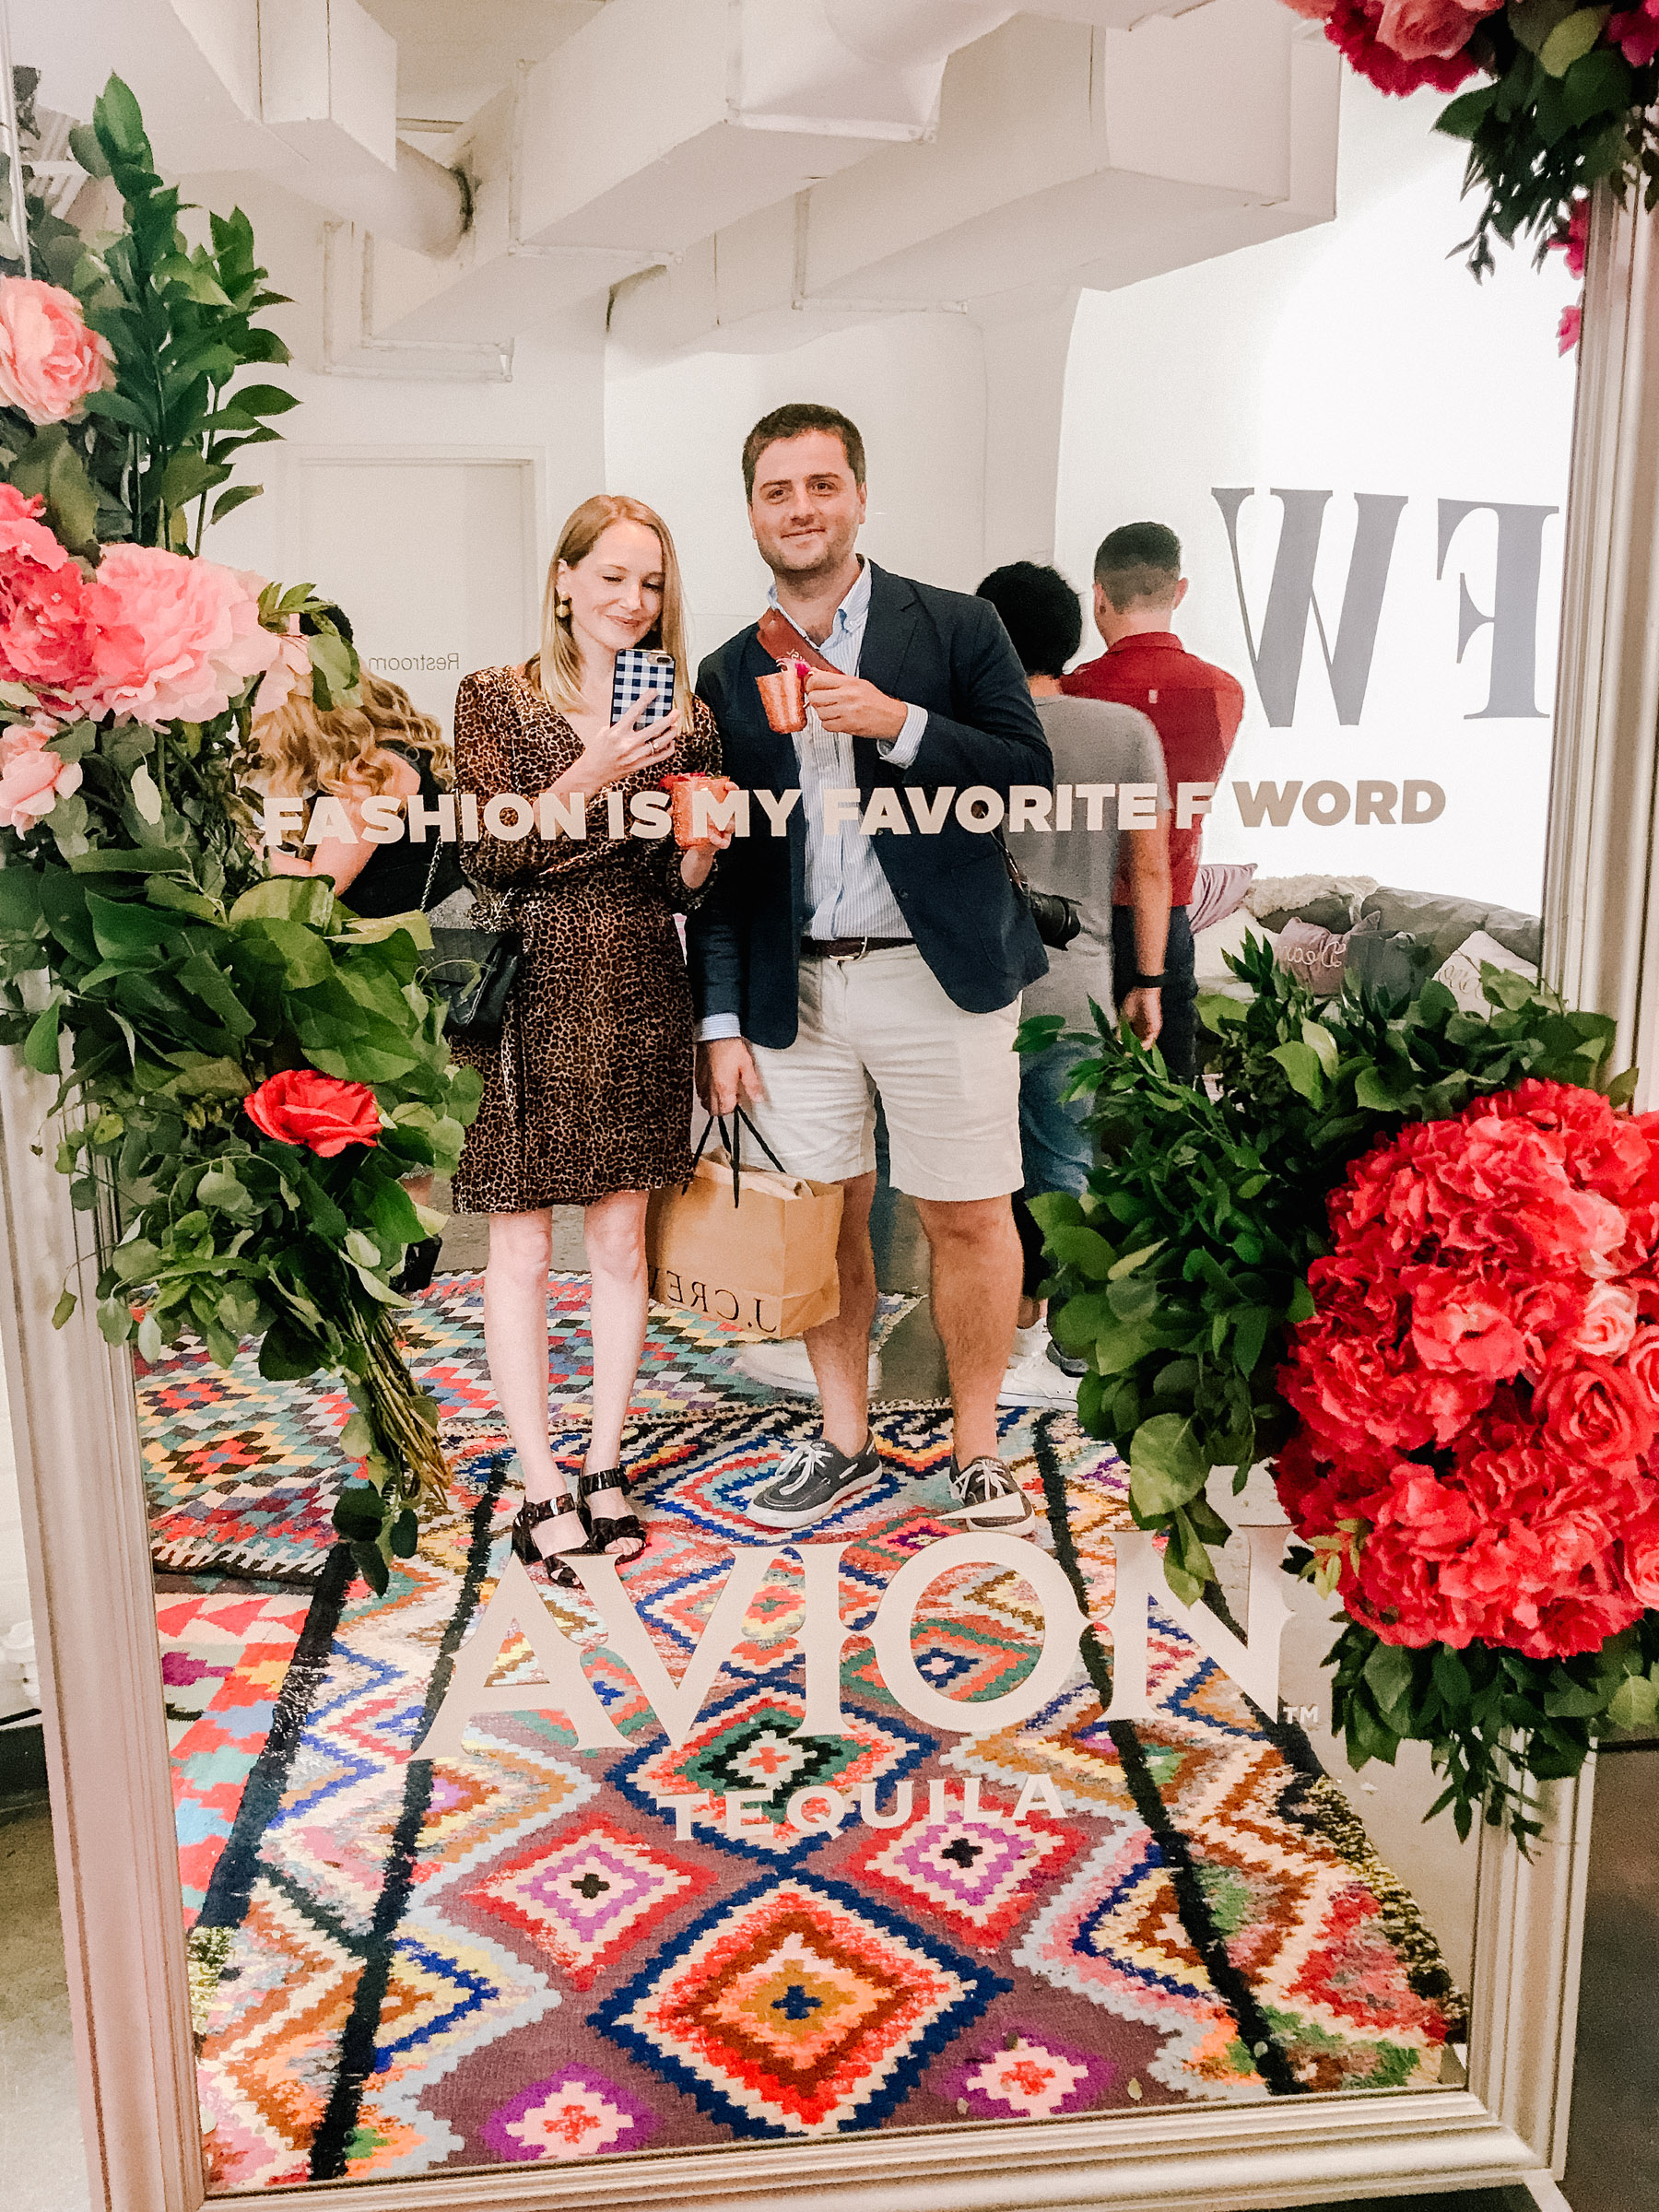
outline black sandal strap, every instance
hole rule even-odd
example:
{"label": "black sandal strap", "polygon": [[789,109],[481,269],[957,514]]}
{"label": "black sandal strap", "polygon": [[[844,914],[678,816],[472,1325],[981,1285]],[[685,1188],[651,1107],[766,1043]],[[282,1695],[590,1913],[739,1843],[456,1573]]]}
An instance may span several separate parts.
{"label": "black sandal strap", "polygon": [[648,1541],[644,1526],[636,1515],[630,1513],[620,1516],[599,1516],[594,1524],[589,1542],[582,1548],[587,1555],[603,1557],[620,1552],[625,1563],[640,1556],[646,1548]]}
{"label": "black sandal strap", "polygon": [[622,1466],[593,1474],[583,1473],[578,1477],[577,1494],[579,1499],[584,1500],[603,1491],[618,1491],[625,1498],[631,1493],[632,1480]]}
{"label": "black sandal strap", "polygon": [[512,1525],[512,1549],[528,1563],[539,1562],[562,1556],[561,1550],[544,1553],[535,1541],[535,1531],[546,1523],[573,1514],[585,1531],[586,1524],[575,1502],[567,1490],[557,1500],[524,1500]]}

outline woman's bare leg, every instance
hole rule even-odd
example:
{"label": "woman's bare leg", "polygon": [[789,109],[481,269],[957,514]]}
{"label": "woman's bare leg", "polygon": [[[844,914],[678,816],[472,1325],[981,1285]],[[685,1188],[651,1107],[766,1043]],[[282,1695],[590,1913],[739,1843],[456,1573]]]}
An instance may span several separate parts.
{"label": "woman's bare leg", "polygon": [[[625,1190],[594,1202],[585,1209],[584,1233],[591,1275],[591,1324],[594,1351],[594,1416],[592,1435],[585,1464],[588,1473],[600,1473],[620,1465],[622,1433],[636,1383],[645,1339],[648,1307],[648,1278],[644,1245],[647,1193]],[[603,1490],[589,1497],[590,1512],[600,1517],[631,1512],[625,1493],[619,1488]]]}
{"label": "woman's bare leg", "polygon": [[[555,1499],[570,1488],[552,1455],[547,1425],[548,1390],[547,1281],[551,1253],[551,1215],[544,1210],[491,1216],[489,1258],[484,1279],[484,1331],[489,1373],[502,1414],[518,1453],[526,1498],[536,1500]],[[551,1524],[543,1523],[535,1531],[538,1549],[551,1548]],[[565,1548],[582,1540],[581,1530],[571,1516]]]}

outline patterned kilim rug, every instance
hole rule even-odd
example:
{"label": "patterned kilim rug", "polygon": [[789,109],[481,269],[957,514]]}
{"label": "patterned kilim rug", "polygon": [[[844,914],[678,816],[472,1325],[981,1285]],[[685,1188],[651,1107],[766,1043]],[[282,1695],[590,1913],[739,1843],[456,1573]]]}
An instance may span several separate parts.
{"label": "patterned kilim rug", "polygon": [[[553,1712],[477,1713],[456,1757],[412,1759],[505,1558],[509,1455],[482,1436],[462,1443],[456,1506],[375,1600],[335,1552],[300,1627],[282,1598],[233,1614],[234,1592],[161,1599],[182,1731],[177,1745],[205,2130],[215,2188],[224,2190],[911,2125],[1099,2113],[1150,2104],[1434,2082],[1461,2011],[1431,1939],[1300,1736],[1258,1712],[1181,1631],[1153,1616],[1153,1723],[1104,1723],[1098,1655],[1023,1725],[974,1737],[922,1726],[890,1695],[856,1632],[841,1661],[842,1734],[807,1735],[794,1631],[803,1618],[802,1567],[788,1549],[768,1570],[683,1741],[673,1746],[582,1594],[549,1593],[548,1618],[586,1656],[588,1677],[623,1746],[585,1752]],[[740,1517],[776,1423],[731,1409],[654,1422],[643,1437],[651,1545],[623,1583],[671,1677],[683,1672],[751,1529]],[[840,1610],[855,1632],[899,1566],[949,1533],[946,1428],[938,1408],[903,1407],[877,1420],[888,1478],[811,1535],[840,1546]],[[1035,1598],[1015,1571],[981,1563],[936,1578],[917,1607],[910,1648],[923,1680],[958,1699],[999,1695],[1026,1672],[1041,1641]],[[1112,1529],[1128,1524],[1123,1475],[1112,1455],[1053,1413],[1008,1417],[1004,1449],[1032,1496],[1066,1515],[1061,1558],[1097,1622],[1110,1608]],[[827,1783],[876,1815],[817,1835],[788,1825],[794,1792]],[[720,1825],[677,1817],[675,1802],[743,1797]],[[530,1682],[529,1647],[509,1636],[494,1678]],[[1015,1799],[1035,1775],[1047,1788],[1021,1818]]]}
{"label": "patterned kilim rug", "polygon": [[[153,1560],[157,1568],[315,1586],[335,1535],[330,1518],[339,1486],[350,1470],[337,1445],[351,1406],[337,1382],[321,1380],[276,1385],[265,1381],[246,1350],[229,1371],[218,1369],[193,1340],[139,1373],[138,1391]],[[767,1404],[773,1394],[735,1368],[744,1339],[721,1324],[677,1308],[655,1307],[632,1409],[642,1418]],[[416,1301],[407,1324],[414,1371],[439,1400],[443,1420],[500,1425],[483,1351],[481,1274],[444,1276]],[[549,1279],[550,1394],[555,1417],[580,1422],[592,1410],[586,1275],[556,1273]],[[882,1297],[873,1339],[880,1344],[916,1302],[912,1297]]]}

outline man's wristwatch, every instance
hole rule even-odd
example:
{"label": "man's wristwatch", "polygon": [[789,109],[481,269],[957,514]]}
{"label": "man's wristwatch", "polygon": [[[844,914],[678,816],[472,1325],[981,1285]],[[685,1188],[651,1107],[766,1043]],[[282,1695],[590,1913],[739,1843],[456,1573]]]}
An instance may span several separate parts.
{"label": "man's wristwatch", "polygon": [[1137,973],[1127,987],[1131,990],[1158,990],[1162,988],[1166,980],[1165,974],[1161,972],[1155,975]]}

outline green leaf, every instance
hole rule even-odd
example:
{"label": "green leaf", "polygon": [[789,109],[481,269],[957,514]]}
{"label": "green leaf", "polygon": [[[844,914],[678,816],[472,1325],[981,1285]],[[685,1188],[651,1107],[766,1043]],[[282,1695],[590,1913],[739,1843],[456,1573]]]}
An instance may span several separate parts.
{"label": "green leaf", "polygon": [[390,1536],[391,1549],[395,1557],[406,1559],[414,1557],[418,1542],[418,1523],[413,1509],[406,1507],[393,1525]]}
{"label": "green leaf", "polygon": [[1066,1193],[1048,1193],[1036,1195],[1029,1200],[1030,1211],[1046,1233],[1061,1227],[1080,1225],[1084,1219],[1083,1209],[1077,1198]]}
{"label": "green leaf", "polygon": [[1293,1325],[1312,1319],[1317,1308],[1306,1279],[1299,1279],[1292,1290],[1287,1312],[1287,1321]]}
{"label": "green leaf", "polygon": [[1210,1465],[1197,1443],[1192,1421],[1174,1412],[1153,1416],[1139,1425],[1131,1441],[1131,1499],[1139,1512],[1147,1520],[1172,1512],[1205,1488]]}
{"label": "green leaf", "polygon": [[1324,1073],[1328,1077],[1335,1075],[1339,1056],[1335,1040],[1324,1024],[1311,1018],[1303,1018],[1300,1026],[1302,1041],[1312,1051]]}
{"label": "green leaf", "polygon": [[207,462],[198,453],[186,449],[173,454],[162,475],[159,492],[168,508],[176,509],[194,501],[202,492],[226,481],[231,472],[227,464]]}
{"label": "green leaf", "polygon": [[106,178],[111,174],[110,166],[94,129],[89,124],[75,124],[69,128],[68,140],[71,154],[89,177]]}
{"label": "green leaf", "polygon": [[50,1324],[55,1330],[63,1328],[76,1310],[78,1301],[76,1292],[65,1288],[61,1294],[53,1310]]}
{"label": "green leaf", "polygon": [[1442,134],[1465,138],[1473,138],[1485,122],[1493,103],[1496,93],[1496,86],[1486,85],[1456,97],[1439,115],[1433,127]]}
{"label": "green leaf", "polygon": [[1356,1082],[1355,1090],[1356,1103],[1369,1111],[1394,1113],[1401,1111],[1401,1102],[1378,1068],[1372,1065],[1361,1069]]}
{"label": "green leaf", "polygon": [[1401,1647],[1378,1641],[1363,1669],[1363,1677],[1376,1698],[1382,1715],[1398,1735],[1409,1733],[1412,1713],[1410,1701],[1415,1672],[1412,1653]]}
{"label": "green leaf", "polygon": [[1310,1046],[1300,1041],[1288,1041],[1273,1049],[1267,1055],[1283,1068],[1293,1090],[1311,1102],[1317,1103],[1323,1098],[1324,1090],[1322,1073],[1318,1057]]}
{"label": "green leaf", "polygon": [[1606,1717],[1610,1725],[1617,1730],[1646,1730],[1659,1725],[1659,1682],[1646,1676],[1628,1677],[1619,1686],[1607,1707]]}
{"label": "green leaf", "polygon": [[152,411],[120,391],[98,391],[88,395],[84,403],[88,413],[121,423],[147,436],[153,434],[156,428],[155,417]]}
{"label": "green leaf", "polygon": [[1633,1100],[1640,1083],[1640,1070],[1633,1066],[1625,1070],[1607,1085],[1606,1095],[1610,1105],[1617,1109],[1628,1107]]}
{"label": "green leaf", "polygon": [[1553,77],[1562,77],[1580,58],[1589,53],[1598,40],[1609,11],[1594,7],[1583,7],[1569,16],[1550,31],[1538,52],[1538,57],[1545,70]]}
{"label": "green leaf", "polygon": [[23,1047],[23,1060],[29,1068],[43,1076],[55,1076],[60,1072],[59,1034],[62,1007],[56,999],[40,1014],[30,1028]]}
{"label": "green leaf", "polygon": [[265,488],[261,485],[247,485],[243,484],[226,491],[215,501],[210,513],[210,522],[216,524],[241,506],[253,499],[263,495]]}
{"label": "green leaf", "polygon": [[326,928],[332,917],[335,902],[333,885],[326,877],[276,877],[253,886],[234,901],[228,918],[232,928],[254,920],[278,919],[305,923],[317,929]]}
{"label": "green leaf", "polygon": [[265,416],[284,413],[299,406],[300,402],[294,394],[276,385],[259,383],[234,388],[230,395],[231,405],[249,416]]}
{"label": "green leaf", "polygon": [[1579,128],[1599,113],[1624,113],[1635,103],[1634,74],[1622,54],[1610,47],[1597,47],[1582,56],[1567,72],[1562,86],[1562,103],[1570,123]]}
{"label": "green leaf", "polygon": [[385,1559],[375,1546],[355,1541],[350,1547],[352,1559],[362,1578],[376,1595],[382,1595],[389,1586],[390,1576]]}
{"label": "green leaf", "polygon": [[1160,1240],[1133,1251],[1115,1262],[1109,1271],[1109,1280],[1116,1281],[1127,1277],[1144,1265],[1164,1248],[1166,1240]]}
{"label": "green leaf", "polygon": [[1112,1247],[1097,1230],[1087,1227],[1059,1226],[1048,1232],[1045,1250],[1063,1265],[1074,1267],[1089,1280],[1103,1281],[1109,1277],[1116,1259]]}
{"label": "green leaf", "polygon": [[1049,1320],[1051,1332],[1063,1349],[1071,1352],[1086,1352],[1091,1347],[1101,1328],[1109,1324],[1110,1310],[1103,1296],[1098,1293],[1088,1293],[1075,1298],[1051,1302]]}
{"label": "green leaf", "polygon": [[58,537],[72,550],[88,549],[96,544],[98,499],[78,453],[65,441],[53,455],[45,488],[48,518]]}

